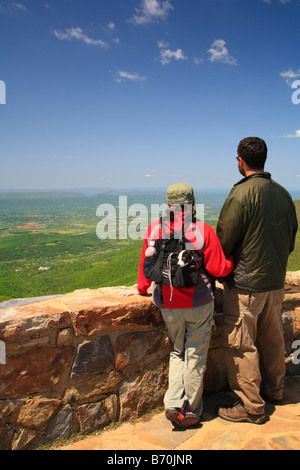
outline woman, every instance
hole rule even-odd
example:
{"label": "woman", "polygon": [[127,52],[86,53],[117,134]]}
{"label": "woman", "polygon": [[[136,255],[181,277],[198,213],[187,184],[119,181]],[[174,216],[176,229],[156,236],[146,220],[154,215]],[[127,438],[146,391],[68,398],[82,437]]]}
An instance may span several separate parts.
{"label": "woman", "polygon": [[215,277],[226,277],[233,268],[233,259],[226,259],[218,239],[213,229],[201,221],[191,217],[192,224],[187,225],[185,217],[194,215],[195,202],[193,189],[190,185],[183,183],[178,183],[169,187],[167,191],[167,201],[169,208],[166,218],[152,222],[146,232],[140,262],[137,289],[140,295],[146,295],[152,282],[144,276],[145,253],[151,241],[164,238],[168,235],[181,232],[184,226],[184,234],[189,243],[202,259],[196,284],[192,287],[174,287],[170,285],[153,283],[153,303],[160,308],[171,339],[173,343],[173,350],[170,355],[169,374],[169,386],[164,398],[166,418],[182,427],[187,427],[195,424],[199,421],[203,406],[202,401],[203,379],[213,321],[214,307],[214,296],[209,274]]}

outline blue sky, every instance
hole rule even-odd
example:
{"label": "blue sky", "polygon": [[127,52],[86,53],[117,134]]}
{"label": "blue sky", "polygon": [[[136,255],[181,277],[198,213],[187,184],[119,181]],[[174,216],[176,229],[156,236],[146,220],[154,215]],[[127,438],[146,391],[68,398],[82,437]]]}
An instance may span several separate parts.
{"label": "blue sky", "polygon": [[0,0],[0,85],[0,154],[1,164],[0,189],[53,189],[76,188],[165,188],[176,181],[187,181],[196,188],[229,188],[240,179],[235,158],[238,141],[247,136],[260,136],[266,140],[269,150],[266,168],[279,183],[289,188],[300,189],[300,74],[300,0],[19,0],[15,2]]}

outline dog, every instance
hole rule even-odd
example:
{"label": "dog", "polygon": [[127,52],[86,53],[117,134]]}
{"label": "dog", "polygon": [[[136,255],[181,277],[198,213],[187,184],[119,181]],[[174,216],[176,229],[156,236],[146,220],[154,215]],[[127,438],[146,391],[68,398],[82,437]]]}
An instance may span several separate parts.
{"label": "dog", "polygon": [[178,256],[178,260],[177,265],[181,267],[182,268],[192,263],[193,262],[193,258],[191,254],[186,250],[184,250],[180,252]]}

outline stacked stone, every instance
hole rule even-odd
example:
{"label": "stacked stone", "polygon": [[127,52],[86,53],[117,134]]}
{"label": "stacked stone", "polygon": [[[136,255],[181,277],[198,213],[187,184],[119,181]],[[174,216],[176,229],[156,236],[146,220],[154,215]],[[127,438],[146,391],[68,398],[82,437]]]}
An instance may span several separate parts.
{"label": "stacked stone", "polygon": [[150,409],[161,404],[167,384],[168,360],[171,346],[166,336],[160,312],[151,302],[151,298],[136,296],[128,298],[119,295],[122,289],[98,289],[93,291],[86,289],[53,300],[0,310],[0,339],[6,350],[6,364],[0,364],[0,449],[16,449],[33,448],[40,444],[50,442],[58,438],[69,437],[75,432],[89,433],[114,421],[125,420],[141,415]]}
{"label": "stacked stone", "polygon": [[[142,415],[147,411],[163,404],[163,397],[167,388],[169,355],[173,347],[168,337],[160,311],[152,304],[151,296],[145,297],[137,295],[122,298],[123,287],[90,290],[86,289],[36,302],[32,299],[24,304],[0,309],[0,431],[0,450],[13,449],[32,449],[60,438],[67,438],[76,433],[88,434],[115,421],[125,421]],[[217,392],[227,387],[227,378],[224,360],[222,308],[223,294],[222,285],[217,286],[216,297],[215,329],[212,334],[204,380],[204,391]],[[288,273],[285,299],[283,305],[283,322],[287,356],[292,353],[294,341],[300,339],[300,283],[299,273],[289,277]]]}

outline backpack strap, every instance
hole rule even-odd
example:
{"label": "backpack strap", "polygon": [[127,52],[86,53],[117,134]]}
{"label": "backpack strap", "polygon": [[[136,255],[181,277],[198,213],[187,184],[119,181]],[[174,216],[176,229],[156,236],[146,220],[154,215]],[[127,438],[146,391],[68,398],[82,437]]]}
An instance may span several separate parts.
{"label": "backpack strap", "polygon": [[149,247],[152,240],[157,231],[162,227],[162,217],[160,220],[160,223],[153,228],[148,238],[148,241],[147,242]]}
{"label": "backpack strap", "polygon": [[166,241],[163,241],[161,247],[160,246],[159,261],[159,265],[161,270],[163,269],[164,253],[166,245]]}

